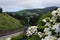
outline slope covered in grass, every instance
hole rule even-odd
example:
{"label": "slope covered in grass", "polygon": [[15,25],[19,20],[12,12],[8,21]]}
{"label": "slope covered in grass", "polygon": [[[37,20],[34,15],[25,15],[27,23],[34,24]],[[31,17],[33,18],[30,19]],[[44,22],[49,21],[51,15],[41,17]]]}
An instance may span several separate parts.
{"label": "slope covered in grass", "polygon": [[3,31],[10,30],[14,30],[22,27],[22,25],[19,20],[16,19],[6,14],[0,13],[0,32]]}

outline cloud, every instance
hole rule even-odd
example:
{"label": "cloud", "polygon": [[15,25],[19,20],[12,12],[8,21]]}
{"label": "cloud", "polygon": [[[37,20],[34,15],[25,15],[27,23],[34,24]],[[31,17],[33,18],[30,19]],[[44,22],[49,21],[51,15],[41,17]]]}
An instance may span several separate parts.
{"label": "cloud", "polygon": [[49,7],[50,6],[60,6],[60,0],[51,0],[47,1],[49,0],[45,0],[43,1],[42,2],[42,6],[48,7],[47,6]]}
{"label": "cloud", "polygon": [[51,6],[59,6],[60,4],[60,0],[0,0],[0,8],[1,6],[4,10],[5,11],[16,11],[24,9],[30,9],[35,8],[39,8]]}

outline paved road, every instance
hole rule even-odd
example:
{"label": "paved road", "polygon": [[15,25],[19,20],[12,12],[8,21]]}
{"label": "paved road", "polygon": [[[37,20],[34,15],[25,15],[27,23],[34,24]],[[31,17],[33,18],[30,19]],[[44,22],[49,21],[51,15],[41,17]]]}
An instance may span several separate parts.
{"label": "paved road", "polygon": [[14,36],[18,36],[20,34],[24,32],[22,31],[20,32],[19,32],[8,35],[0,37],[0,40],[4,40],[5,38],[9,38]]}
{"label": "paved road", "polygon": [[24,30],[19,30],[16,32],[11,33],[7,35],[6,33],[5,36],[0,36],[0,40],[5,40],[3,39],[8,38],[19,35],[20,34],[27,30],[28,27],[24,27],[26,28],[21,28]]}

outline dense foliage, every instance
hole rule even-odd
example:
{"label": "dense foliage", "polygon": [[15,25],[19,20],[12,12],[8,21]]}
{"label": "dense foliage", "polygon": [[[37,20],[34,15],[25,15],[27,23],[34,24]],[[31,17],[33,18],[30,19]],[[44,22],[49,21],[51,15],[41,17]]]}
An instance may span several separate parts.
{"label": "dense foliage", "polygon": [[28,40],[40,40],[40,37],[37,35],[33,35],[32,37],[25,39]]}
{"label": "dense foliage", "polygon": [[10,40],[40,40],[40,37],[38,35],[34,35],[31,37],[27,37],[26,34],[21,34],[18,36],[12,37],[12,39]]}
{"label": "dense foliage", "polygon": [[38,27],[39,26],[43,26],[44,24],[42,21],[43,19],[47,17],[51,18],[52,17],[51,12],[46,13],[48,14],[44,14],[40,16],[38,21],[37,22]]}
{"label": "dense foliage", "polygon": [[21,34],[18,36],[12,37],[12,39],[10,40],[26,40],[27,36],[25,34]]}

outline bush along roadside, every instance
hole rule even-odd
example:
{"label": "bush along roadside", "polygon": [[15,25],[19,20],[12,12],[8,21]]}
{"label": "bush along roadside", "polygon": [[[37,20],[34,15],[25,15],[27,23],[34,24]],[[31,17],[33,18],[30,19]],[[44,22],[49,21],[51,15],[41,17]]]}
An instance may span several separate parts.
{"label": "bush along roadside", "polygon": [[[50,17],[46,16],[46,17],[42,19],[42,22],[45,24],[38,26],[32,26],[28,28],[25,35],[26,35],[26,39],[23,37],[25,36],[21,37],[18,38],[17,36],[17,39],[20,40],[19,38],[24,38],[23,39],[24,40],[60,40],[60,8],[59,8],[56,10],[52,11],[51,16],[52,17],[48,16]],[[12,39],[16,40],[15,37]],[[20,36],[21,36],[21,35],[20,34]],[[22,39],[21,39],[21,40],[22,40]]]}

